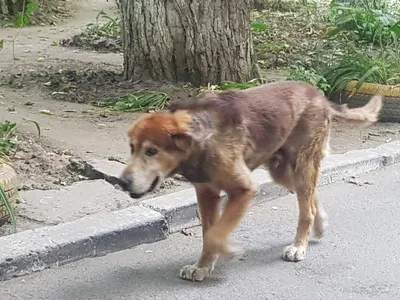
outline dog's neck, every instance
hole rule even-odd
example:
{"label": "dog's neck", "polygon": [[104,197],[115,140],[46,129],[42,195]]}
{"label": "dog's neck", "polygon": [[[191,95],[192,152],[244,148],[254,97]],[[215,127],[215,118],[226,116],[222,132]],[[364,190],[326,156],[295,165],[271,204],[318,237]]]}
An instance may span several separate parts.
{"label": "dog's neck", "polygon": [[181,162],[176,172],[186,178],[189,182],[196,183],[205,183],[209,181],[209,177],[205,168],[206,163],[207,151],[203,151],[196,157],[192,157],[185,161]]}
{"label": "dog's neck", "polygon": [[209,176],[206,171],[207,159],[210,151],[208,143],[213,133],[213,126],[210,114],[205,111],[197,111],[192,113],[191,111],[192,121],[190,128],[191,146],[187,158],[181,162],[177,168],[171,173],[175,174],[179,174],[186,178],[190,183],[205,183],[209,181]]}

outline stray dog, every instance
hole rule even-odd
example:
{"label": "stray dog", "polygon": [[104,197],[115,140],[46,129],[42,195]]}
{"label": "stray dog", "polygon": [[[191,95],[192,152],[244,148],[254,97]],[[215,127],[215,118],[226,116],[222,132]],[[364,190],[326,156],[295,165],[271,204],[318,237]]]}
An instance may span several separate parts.
{"label": "stray dog", "polygon": [[[180,272],[180,277],[187,280],[202,281],[211,274],[218,256],[232,257],[242,254],[241,248],[228,241],[229,236],[238,226],[258,188],[251,178],[251,171],[262,166],[266,166],[275,182],[297,194],[299,209],[297,233],[292,243],[283,249],[283,258],[288,261],[299,261],[305,259],[311,229],[316,237],[322,237],[327,225],[327,216],[317,198],[316,191],[321,161],[329,152],[329,137],[333,118],[362,125],[370,125],[376,122],[382,106],[382,98],[376,95],[363,107],[350,109],[343,105],[335,105],[329,102],[314,86],[294,81],[286,81],[267,84],[245,90],[229,91],[202,95],[197,100],[170,104],[170,111],[142,115],[133,125],[129,131],[131,158],[119,180],[123,189],[130,192],[131,197],[138,198],[158,188],[165,178],[177,173],[181,174],[195,186],[203,233],[203,250],[196,264],[183,267]],[[225,191],[229,197],[224,212],[220,215],[220,191]]]}

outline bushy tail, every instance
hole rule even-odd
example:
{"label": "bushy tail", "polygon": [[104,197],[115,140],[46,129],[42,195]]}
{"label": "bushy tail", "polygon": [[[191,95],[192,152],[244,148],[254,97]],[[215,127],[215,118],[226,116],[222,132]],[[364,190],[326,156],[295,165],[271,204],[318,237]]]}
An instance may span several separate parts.
{"label": "bushy tail", "polygon": [[357,108],[348,108],[346,104],[342,105],[338,105],[332,104],[331,109],[332,117],[341,120],[351,123],[354,123],[367,126],[373,124],[378,121],[380,111],[382,107],[382,96],[373,96],[367,104],[361,107]]}

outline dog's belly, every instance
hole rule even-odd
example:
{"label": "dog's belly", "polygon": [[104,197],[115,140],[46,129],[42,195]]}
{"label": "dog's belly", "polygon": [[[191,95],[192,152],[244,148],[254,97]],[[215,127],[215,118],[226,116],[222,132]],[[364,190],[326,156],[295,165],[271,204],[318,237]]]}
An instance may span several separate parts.
{"label": "dog's belly", "polygon": [[254,151],[247,151],[244,156],[244,159],[247,166],[252,171],[260,166],[265,164],[267,162],[271,155],[267,153],[262,152],[262,151],[257,153]]}

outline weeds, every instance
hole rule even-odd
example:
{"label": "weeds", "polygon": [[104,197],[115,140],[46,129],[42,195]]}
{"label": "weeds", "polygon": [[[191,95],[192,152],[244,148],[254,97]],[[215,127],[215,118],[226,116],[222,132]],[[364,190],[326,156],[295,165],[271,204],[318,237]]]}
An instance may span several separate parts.
{"label": "weeds", "polygon": [[3,188],[3,187],[0,186],[0,203],[3,203],[6,209],[6,213],[7,213],[11,220],[11,224],[13,225],[13,231],[16,232],[16,216],[12,206],[10,200],[7,195]]}
{"label": "weeds", "polygon": [[345,56],[336,64],[328,68],[324,73],[325,78],[331,87],[330,94],[341,91],[353,80],[357,80],[356,90],[358,90],[363,83],[372,83],[388,85],[395,85],[400,84],[400,50],[390,50],[386,49],[377,55],[369,53],[357,52],[351,55]]}
{"label": "weeds", "polygon": [[327,32],[327,37],[334,37],[341,33],[350,34],[360,42],[365,42],[377,45],[385,45],[393,42],[394,39],[400,38],[400,22],[394,14],[386,10],[374,8],[375,7],[381,7],[377,4],[371,5],[366,4],[369,1],[358,1],[366,3],[364,5],[358,4],[359,5],[341,4],[334,2],[330,5],[332,20],[334,28]]}
{"label": "weeds", "polygon": [[35,2],[30,2],[28,3],[27,3],[22,12],[18,13],[16,17],[15,22],[16,27],[23,27],[31,24],[31,18],[32,14],[33,14],[39,10],[39,4]]}
{"label": "weeds", "polygon": [[164,93],[158,92],[139,91],[139,92],[132,93],[126,94],[116,99],[98,103],[94,104],[100,107],[107,107],[119,111],[127,111],[131,112],[144,111],[154,111],[164,109],[167,103],[168,95]]}
{"label": "weeds", "polygon": [[[100,37],[117,38],[121,38],[121,19],[119,15],[113,16],[115,17],[110,16],[106,13],[104,11],[100,11],[96,18],[96,23],[91,23],[86,25],[85,35],[94,39]],[[99,22],[100,18],[107,22],[101,23]]]}
{"label": "weeds", "polygon": [[[8,121],[0,122],[0,164],[9,161],[12,157],[18,151],[19,143],[18,136],[16,133],[17,123],[12,123]],[[40,125],[36,121],[24,119],[24,121],[29,122],[33,122],[36,127],[38,133],[38,137],[40,138],[41,132]]]}
{"label": "weeds", "polygon": [[[0,164],[4,164],[9,163],[13,156],[18,151],[19,145],[18,135],[16,133],[17,127],[17,123],[12,123],[8,121],[0,122]],[[0,203],[3,203],[7,213],[11,220],[11,222],[14,228],[14,232],[16,232],[16,217],[9,199],[4,188],[5,187],[0,186]],[[36,127],[38,133],[38,137],[40,138],[41,132],[39,124],[36,121],[24,119],[24,121],[28,122],[32,122]]]}
{"label": "weeds", "polygon": [[301,81],[304,82],[308,83],[317,87],[318,89],[322,94],[326,94],[331,88],[330,84],[328,83],[326,78],[321,74],[312,68],[306,68],[303,66],[297,66],[293,67],[289,75],[286,79],[287,80]]}
{"label": "weeds", "polygon": [[17,127],[17,124],[6,121],[7,122],[4,122],[0,123],[0,159],[8,159],[10,155],[10,154],[15,153],[18,149],[18,142],[16,137],[14,133]]}
{"label": "weeds", "polygon": [[229,81],[224,82],[219,85],[210,85],[210,83],[207,87],[203,86],[199,88],[199,93],[206,92],[229,90],[237,89],[242,90],[254,87],[259,85],[265,81],[265,80],[256,78],[248,82],[242,83],[233,82]]}
{"label": "weeds", "polygon": [[81,48],[93,49],[97,51],[114,52],[121,52],[122,47],[121,28],[121,19],[120,15],[112,16],[109,15],[102,10],[96,17],[96,22],[94,23],[87,24],[85,30],[81,33],[74,36],[70,38],[63,39],[59,42],[61,46],[83,47]]}

